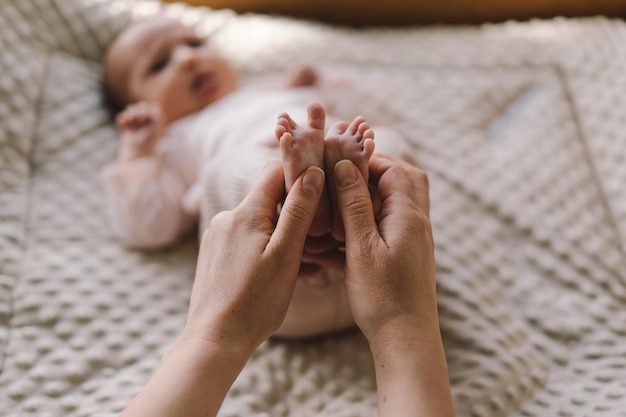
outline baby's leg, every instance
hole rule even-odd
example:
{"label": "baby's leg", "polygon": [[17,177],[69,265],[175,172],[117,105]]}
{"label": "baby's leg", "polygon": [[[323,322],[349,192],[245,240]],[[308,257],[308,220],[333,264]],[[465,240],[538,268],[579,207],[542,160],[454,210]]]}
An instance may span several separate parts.
{"label": "baby's leg", "polygon": [[374,150],[374,132],[370,127],[366,120],[361,116],[357,116],[349,125],[347,122],[338,122],[331,126],[325,140],[324,157],[327,176],[327,182],[329,185],[332,216],[331,232],[333,237],[340,241],[345,241],[345,233],[338,206],[335,189],[334,174],[334,168],[336,163],[344,159],[348,159],[353,162],[367,181],[369,171],[368,164]]}
{"label": "baby's leg", "polygon": [[[307,107],[308,117],[307,126],[301,126],[294,122],[286,112],[279,115],[275,133],[280,145],[285,175],[285,183],[287,191],[304,171],[311,166],[317,166],[324,170],[324,146],[325,110],[319,103],[312,103]],[[313,221],[309,234],[313,236],[320,236],[328,232],[330,225],[330,217],[328,195],[324,190],[319,204],[317,213]]]}

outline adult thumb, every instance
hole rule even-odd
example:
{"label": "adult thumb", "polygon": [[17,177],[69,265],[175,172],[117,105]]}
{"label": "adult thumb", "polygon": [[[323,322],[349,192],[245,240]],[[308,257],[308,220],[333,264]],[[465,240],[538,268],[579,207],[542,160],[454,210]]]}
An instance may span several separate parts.
{"label": "adult thumb", "polygon": [[293,251],[294,255],[301,256],[306,237],[316,213],[321,195],[324,188],[325,176],[324,171],[318,167],[312,166],[305,171],[292,186],[282,207],[274,233],[270,242],[270,246],[275,242],[288,243],[289,251]]}
{"label": "adult thumb", "polygon": [[350,242],[354,241],[358,242],[365,238],[375,235],[379,235],[377,225],[375,219],[373,206],[370,193],[363,177],[355,165],[349,160],[341,160],[335,166],[334,171],[337,199],[338,204],[344,226],[346,239],[346,249],[349,250]]}

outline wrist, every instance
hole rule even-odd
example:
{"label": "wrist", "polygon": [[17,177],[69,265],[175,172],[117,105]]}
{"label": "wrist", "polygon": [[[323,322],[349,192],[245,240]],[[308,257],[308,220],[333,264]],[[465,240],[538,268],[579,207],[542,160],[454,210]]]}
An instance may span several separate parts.
{"label": "wrist", "polygon": [[[233,384],[250,357],[251,353],[246,349],[220,345],[206,340],[180,337],[165,353],[161,361],[160,368],[175,369],[180,375],[179,389],[190,392],[197,390],[202,391],[201,397],[209,396],[212,398],[205,404],[217,410]],[[206,397],[203,401],[209,400]]]}
{"label": "wrist", "polygon": [[439,331],[428,334],[415,335],[397,340],[378,341],[375,346],[371,346],[374,359],[377,384],[379,415],[396,417],[413,416],[415,410],[421,410],[421,415],[425,416],[450,417],[454,416],[454,409],[450,389],[446,357]]}
{"label": "wrist", "polygon": [[441,346],[441,337],[436,306],[425,311],[418,313],[412,313],[402,314],[377,325],[374,329],[370,329],[366,335],[373,355],[383,358],[408,350],[417,348],[428,349],[435,347]]}
{"label": "wrist", "polygon": [[163,357],[163,361],[167,360],[172,357],[185,357],[190,361],[194,362],[197,369],[215,372],[216,368],[225,367],[224,371],[229,372],[232,367],[232,372],[236,375],[245,364],[254,351],[251,347],[227,342],[222,343],[207,339],[193,337],[183,334],[165,353]]}
{"label": "wrist", "polygon": [[143,157],[144,155],[140,153],[135,149],[131,147],[122,145],[118,151],[117,160],[119,162],[128,162]]}
{"label": "wrist", "polygon": [[132,145],[122,138],[121,145],[119,149],[117,158],[118,162],[126,162],[152,155],[153,154],[152,150],[143,149],[143,148]]}
{"label": "wrist", "polygon": [[165,417],[184,416],[190,417],[201,416],[215,416],[229,390],[248,359],[247,351],[241,350],[233,350],[206,340],[180,337],[165,353],[158,368],[150,380],[125,411],[122,416],[161,416]]}
{"label": "wrist", "polygon": [[377,365],[385,365],[385,368],[390,368],[394,369],[421,362],[430,362],[433,356],[444,356],[443,345],[440,333],[438,328],[426,329],[413,325],[411,329],[395,329],[391,331],[388,329],[380,331],[377,336],[369,341],[372,354]]}

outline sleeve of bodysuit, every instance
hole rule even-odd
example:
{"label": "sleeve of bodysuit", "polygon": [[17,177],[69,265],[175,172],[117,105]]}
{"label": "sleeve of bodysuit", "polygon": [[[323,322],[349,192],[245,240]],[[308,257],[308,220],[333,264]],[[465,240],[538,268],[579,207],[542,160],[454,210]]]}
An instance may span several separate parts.
{"label": "sleeve of bodysuit", "polygon": [[181,177],[162,156],[152,156],[121,163],[115,163],[105,168],[104,175],[109,206],[108,211],[117,235],[130,247],[149,249],[165,247],[175,242],[195,225],[198,220],[183,209],[181,203],[187,187]]}

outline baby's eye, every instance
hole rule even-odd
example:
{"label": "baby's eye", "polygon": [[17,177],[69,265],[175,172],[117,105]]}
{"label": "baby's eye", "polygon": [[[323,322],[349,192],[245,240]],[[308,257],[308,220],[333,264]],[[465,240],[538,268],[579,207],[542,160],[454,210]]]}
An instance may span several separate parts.
{"label": "baby's eye", "polygon": [[206,42],[202,39],[198,38],[194,38],[187,41],[187,45],[192,48],[198,48],[204,45],[205,43]]}
{"label": "baby's eye", "polygon": [[150,73],[152,74],[157,73],[161,71],[167,66],[169,61],[169,57],[165,57],[156,61],[150,68]]}

